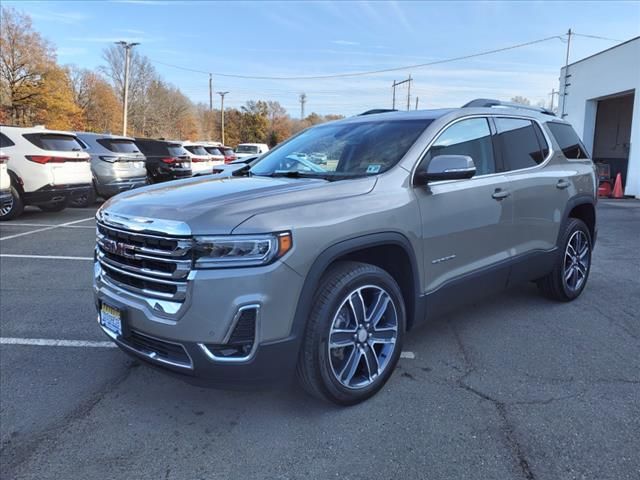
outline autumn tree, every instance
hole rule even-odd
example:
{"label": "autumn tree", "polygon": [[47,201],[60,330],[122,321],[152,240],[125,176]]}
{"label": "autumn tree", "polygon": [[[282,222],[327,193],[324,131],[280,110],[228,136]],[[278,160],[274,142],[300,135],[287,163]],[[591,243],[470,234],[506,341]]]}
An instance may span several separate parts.
{"label": "autumn tree", "polygon": [[83,123],[82,111],[75,102],[70,76],[67,69],[52,64],[42,76],[42,80],[39,87],[39,94],[34,99],[32,106],[33,115],[31,119],[34,123],[43,124],[52,129],[63,130],[75,130],[83,128]]}
{"label": "autumn tree", "polygon": [[118,98],[110,84],[96,72],[71,66],[69,72],[75,102],[82,112],[85,131],[119,133],[122,127],[122,107]]}
{"label": "autumn tree", "polygon": [[31,124],[36,114],[36,103],[43,103],[42,97],[52,89],[44,89],[45,75],[49,76],[49,85],[61,76],[55,69],[55,55],[51,46],[32,27],[30,17],[11,8],[1,7],[0,14],[0,106],[13,124],[24,125]]}

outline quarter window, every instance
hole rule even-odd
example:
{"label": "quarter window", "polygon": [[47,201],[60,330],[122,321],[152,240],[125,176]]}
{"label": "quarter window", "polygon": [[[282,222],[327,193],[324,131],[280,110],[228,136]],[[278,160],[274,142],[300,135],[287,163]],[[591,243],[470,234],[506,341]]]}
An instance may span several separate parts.
{"label": "quarter window", "polygon": [[3,148],[13,146],[15,145],[13,141],[12,141],[5,135],[1,133],[0,134],[0,148]]}
{"label": "quarter window", "polygon": [[469,155],[473,160],[476,167],[476,175],[482,175],[496,173],[495,157],[492,144],[490,127],[486,118],[472,118],[457,122],[443,131],[428,151],[424,161],[428,162],[434,157],[440,155]]}
{"label": "quarter window", "polygon": [[500,145],[505,165],[506,170],[517,170],[532,167],[541,163],[546,157],[541,149],[532,121],[528,120],[512,118],[502,118],[500,117],[495,119],[497,130],[498,141]]}
{"label": "quarter window", "polygon": [[570,125],[556,122],[548,122],[547,125],[551,131],[566,158],[571,159],[587,159],[589,158],[583,145],[578,136]]}

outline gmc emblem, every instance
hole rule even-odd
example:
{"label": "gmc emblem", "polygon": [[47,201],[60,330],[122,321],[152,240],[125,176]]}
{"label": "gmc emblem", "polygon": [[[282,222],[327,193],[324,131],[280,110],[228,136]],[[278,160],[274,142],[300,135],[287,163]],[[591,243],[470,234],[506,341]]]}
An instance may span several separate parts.
{"label": "gmc emblem", "polygon": [[124,243],[105,238],[102,241],[102,246],[105,251],[109,253],[127,258],[134,258],[135,256],[131,247]]}

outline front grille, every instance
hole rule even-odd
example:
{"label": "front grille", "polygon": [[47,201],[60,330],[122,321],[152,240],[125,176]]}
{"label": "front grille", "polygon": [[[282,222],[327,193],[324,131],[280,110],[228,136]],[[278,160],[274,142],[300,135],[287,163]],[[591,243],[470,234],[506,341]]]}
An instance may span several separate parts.
{"label": "front grille", "polygon": [[192,361],[182,345],[154,338],[133,330],[128,337],[124,338],[120,337],[119,340],[130,348],[151,358],[159,361],[185,367],[192,367]]}
{"label": "front grille", "polygon": [[97,257],[106,280],[121,288],[143,296],[181,302],[186,298],[187,280],[192,264],[192,241],[188,239],[139,233],[109,226],[103,223],[97,223]]}

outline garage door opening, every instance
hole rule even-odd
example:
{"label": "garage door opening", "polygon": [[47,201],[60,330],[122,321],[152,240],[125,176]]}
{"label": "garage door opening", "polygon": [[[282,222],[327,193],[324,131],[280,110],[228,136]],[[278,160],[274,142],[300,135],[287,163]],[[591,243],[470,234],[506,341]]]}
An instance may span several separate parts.
{"label": "garage door opening", "polygon": [[603,99],[597,102],[596,122],[594,136],[593,159],[594,163],[604,163],[610,165],[611,179],[614,180],[618,173],[621,173],[623,185],[626,185],[627,171],[629,160],[632,118],[633,114],[634,92],[632,91]]}

